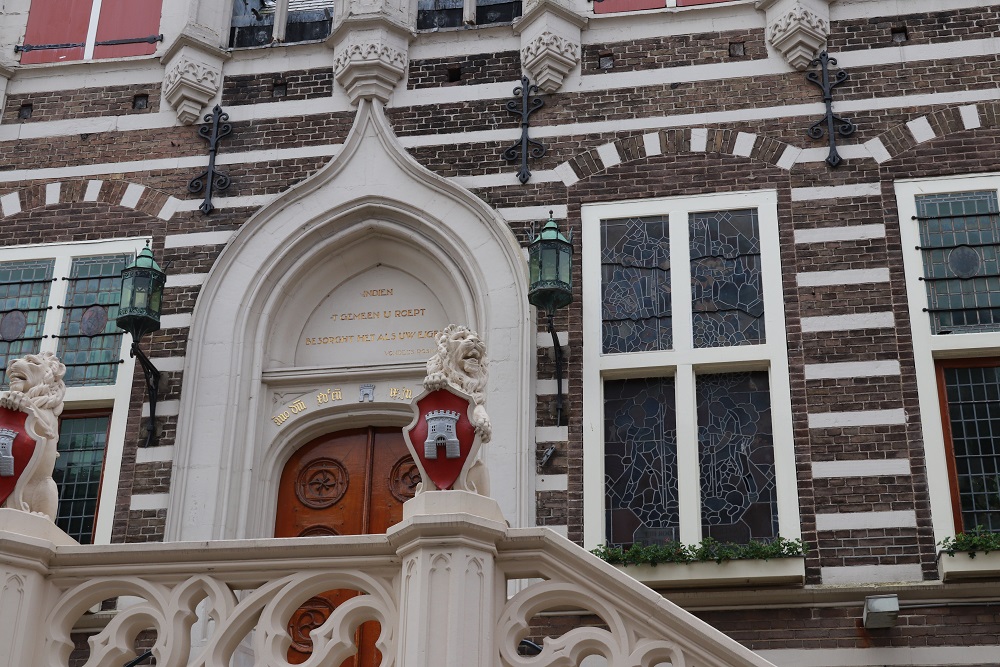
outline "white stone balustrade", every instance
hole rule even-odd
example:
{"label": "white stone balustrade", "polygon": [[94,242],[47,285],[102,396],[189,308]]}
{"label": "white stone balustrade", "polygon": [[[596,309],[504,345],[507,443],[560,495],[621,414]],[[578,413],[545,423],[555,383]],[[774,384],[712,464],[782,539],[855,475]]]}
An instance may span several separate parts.
{"label": "white stone balustrade", "polygon": [[[577,665],[587,655],[600,654],[614,667],[773,667],[770,663],[548,529],[508,529],[494,500],[458,491],[423,493],[404,507],[405,518],[385,535],[87,546],[58,545],[43,535],[26,536],[22,521],[0,521],[0,647],[0,666],[66,667],[72,647],[71,632],[89,619],[89,611],[104,599],[118,596],[128,601],[92,639],[88,667],[116,667],[134,658],[134,639],[143,630],[157,631],[153,654],[159,667],[285,666],[290,639],[285,629],[294,611],[308,599],[328,589],[349,588],[364,593],[341,604],[322,625],[310,632],[314,649],[305,666],[338,665],[355,651],[355,631],[363,621],[378,621],[382,630],[376,644],[383,657],[381,667],[513,667]],[[544,640],[541,656],[519,656],[516,647],[540,612],[568,609],[588,610],[601,618],[606,627],[579,627],[558,638]],[[210,617],[203,639],[192,645],[191,632],[200,615]],[[522,579],[523,589],[507,599],[508,581]]]}

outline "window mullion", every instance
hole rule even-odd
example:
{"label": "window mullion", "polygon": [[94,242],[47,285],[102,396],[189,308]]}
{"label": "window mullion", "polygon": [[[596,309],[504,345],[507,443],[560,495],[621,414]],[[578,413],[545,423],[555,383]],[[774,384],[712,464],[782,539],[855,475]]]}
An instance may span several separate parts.
{"label": "window mullion", "polygon": [[675,378],[675,390],[677,441],[677,465],[679,512],[679,540],[687,545],[699,542],[701,538],[700,503],[700,477],[697,438],[697,411],[695,389],[695,377],[693,365],[682,365],[677,367]]}
{"label": "window mullion", "polygon": [[272,33],[272,40],[279,42],[285,42],[288,16],[289,0],[277,0],[275,6],[274,17],[274,21]]}
{"label": "window mullion", "polygon": [[89,25],[85,43],[83,59],[88,60],[92,59],[94,55],[97,31],[102,7],[102,0],[93,0]]}
{"label": "window mullion", "polygon": [[66,311],[60,309],[65,303],[68,287],[68,281],[62,279],[69,276],[72,258],[68,256],[57,256],[55,260],[53,271],[53,281],[50,289],[48,305],[51,309],[46,318],[42,333],[43,337],[39,350],[57,353],[59,339],[62,323],[62,316]]}
{"label": "window mullion", "polygon": [[669,216],[670,242],[669,246],[671,274],[672,336],[674,349],[680,351],[690,351],[693,345],[692,339],[691,285],[689,215],[687,211],[672,211]]}

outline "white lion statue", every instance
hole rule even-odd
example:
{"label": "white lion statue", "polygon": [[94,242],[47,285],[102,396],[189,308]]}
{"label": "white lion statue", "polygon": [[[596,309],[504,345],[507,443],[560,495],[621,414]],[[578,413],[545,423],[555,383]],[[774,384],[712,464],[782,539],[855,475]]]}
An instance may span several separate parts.
{"label": "white lion statue", "polygon": [[28,435],[36,441],[36,448],[31,460],[14,490],[4,503],[6,507],[44,515],[54,520],[58,502],[58,491],[52,475],[58,453],[58,416],[63,412],[63,401],[66,389],[63,379],[67,367],[51,352],[43,352],[11,360],[6,368],[10,389],[0,393],[0,406],[28,414],[25,424]]}
{"label": "white lion statue", "polygon": [[[477,333],[464,326],[450,324],[437,337],[437,352],[427,361],[427,374],[423,382],[424,389],[434,391],[450,384],[472,397],[474,405],[473,414],[473,424],[483,444],[489,443],[492,435],[492,428],[485,407],[485,394],[488,378],[488,364],[485,345]],[[481,458],[474,462],[468,473],[468,480],[472,490],[482,495],[489,495],[489,485],[486,467]]]}

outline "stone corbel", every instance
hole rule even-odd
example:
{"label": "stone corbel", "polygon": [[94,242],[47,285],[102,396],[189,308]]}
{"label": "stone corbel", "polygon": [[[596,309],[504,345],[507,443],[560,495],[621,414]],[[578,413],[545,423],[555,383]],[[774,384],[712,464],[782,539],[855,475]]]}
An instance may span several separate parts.
{"label": "stone corbel", "polygon": [[805,70],[821,51],[825,50],[826,44],[830,31],[830,16],[829,5],[831,0],[758,0],[755,5],[757,9],[765,12],[767,23],[767,39],[770,46],[776,50],[797,70]]}
{"label": "stone corbel", "polygon": [[334,52],[334,77],[346,92],[352,103],[356,105],[363,99],[374,99],[386,104],[394,89],[407,73],[409,44],[415,35],[410,26],[413,22],[409,3],[401,0],[347,0],[336,5],[333,31],[326,43]]}
{"label": "stone corbel", "polygon": [[223,63],[230,58],[229,54],[217,46],[219,39],[215,33],[201,27],[189,24],[167,49],[160,60],[165,66],[163,90],[165,100],[172,107],[183,124],[189,125],[200,121],[203,111],[221,90]]}
{"label": "stone corbel", "polygon": [[581,62],[581,32],[589,20],[573,11],[563,0],[534,0],[525,4],[524,15],[514,23],[514,32],[520,35],[521,43],[520,55],[522,68],[529,77],[544,92],[549,93],[557,91],[568,74]]}
{"label": "stone corbel", "polygon": [[0,62],[0,115],[1,117],[6,106],[6,94],[9,81],[14,77],[16,70],[12,67]]}

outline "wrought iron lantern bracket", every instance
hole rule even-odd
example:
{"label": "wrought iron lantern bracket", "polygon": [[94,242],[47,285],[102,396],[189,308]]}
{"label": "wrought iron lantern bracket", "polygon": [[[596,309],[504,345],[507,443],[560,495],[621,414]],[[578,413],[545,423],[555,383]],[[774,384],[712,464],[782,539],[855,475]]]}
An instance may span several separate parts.
{"label": "wrought iron lantern bracket", "polygon": [[539,159],[545,155],[547,149],[545,145],[538,141],[529,138],[529,119],[531,114],[544,106],[544,101],[539,97],[535,97],[539,92],[538,86],[530,83],[529,79],[526,75],[521,77],[521,85],[514,88],[513,93],[515,97],[505,103],[506,111],[520,116],[521,139],[503,151],[502,158],[508,161],[515,161],[520,157],[521,164],[517,174],[518,179],[522,184],[526,184],[532,175],[528,165],[529,158]]}
{"label": "wrought iron lantern bracket", "polygon": [[836,141],[836,136],[848,137],[854,134],[857,128],[853,122],[842,118],[834,114],[832,109],[833,89],[848,79],[848,74],[840,68],[831,79],[829,67],[837,65],[837,60],[829,57],[828,52],[824,51],[810,63],[810,67],[819,66],[820,70],[807,72],[805,76],[807,80],[822,89],[826,112],[824,117],[817,121],[807,130],[807,134],[814,139],[821,139],[825,131],[828,138],[829,146],[829,152],[825,161],[832,167],[836,167],[841,163],[842,159],[837,150]]}
{"label": "wrought iron lantern bracket", "polygon": [[205,198],[199,209],[206,215],[214,210],[212,198],[215,191],[224,192],[231,184],[231,180],[228,175],[216,169],[216,158],[219,141],[229,135],[233,129],[228,116],[219,105],[215,105],[212,113],[204,116],[205,122],[212,124],[199,127],[198,135],[209,142],[209,163],[206,170],[191,180],[188,185],[188,191],[196,194],[204,190]]}

